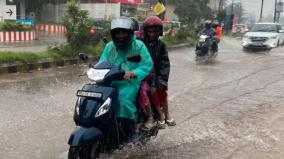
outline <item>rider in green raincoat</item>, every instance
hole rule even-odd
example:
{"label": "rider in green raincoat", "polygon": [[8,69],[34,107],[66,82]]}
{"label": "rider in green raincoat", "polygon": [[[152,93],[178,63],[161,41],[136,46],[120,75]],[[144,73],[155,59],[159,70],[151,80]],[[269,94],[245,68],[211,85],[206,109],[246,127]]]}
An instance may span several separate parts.
{"label": "rider in green raincoat", "polygon": [[[134,35],[133,28],[133,24],[132,20],[124,17],[113,20],[111,23],[111,33],[112,41],[107,44],[100,58],[100,61],[108,61],[118,66],[122,63],[121,67],[126,73],[124,77],[126,79],[122,81],[116,81],[112,84],[119,88],[119,105],[117,108],[117,118],[123,118],[133,120],[135,119],[137,110],[135,105],[137,93],[138,93],[141,82],[150,72],[152,69],[152,61],[149,53],[146,47],[142,41],[136,39]],[[132,54],[138,54],[142,57],[140,62],[132,62],[126,61],[127,56]],[[138,78],[131,78],[135,76]]]}

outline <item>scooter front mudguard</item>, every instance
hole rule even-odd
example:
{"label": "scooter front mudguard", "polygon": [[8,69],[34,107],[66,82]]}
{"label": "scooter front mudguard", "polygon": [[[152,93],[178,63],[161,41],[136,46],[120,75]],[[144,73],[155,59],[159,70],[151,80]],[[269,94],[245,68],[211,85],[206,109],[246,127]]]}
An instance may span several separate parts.
{"label": "scooter front mudguard", "polygon": [[102,139],[103,137],[103,136],[102,132],[98,129],[94,127],[87,128],[79,126],[77,126],[71,135],[69,139],[68,144],[71,146],[80,146],[88,144],[93,143],[99,139]]}

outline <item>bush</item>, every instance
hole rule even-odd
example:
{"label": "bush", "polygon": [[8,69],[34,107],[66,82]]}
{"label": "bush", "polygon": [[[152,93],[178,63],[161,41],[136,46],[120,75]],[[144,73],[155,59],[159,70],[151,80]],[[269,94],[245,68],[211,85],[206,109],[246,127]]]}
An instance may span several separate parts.
{"label": "bush", "polygon": [[69,45],[71,44],[58,44],[56,43],[48,47],[48,52],[52,58],[59,59],[63,58],[64,57],[75,57],[81,52],[82,52],[93,55],[94,56],[99,56],[99,54],[103,51],[104,45],[105,45],[103,41],[101,41],[96,45],[86,45],[88,44],[82,45],[75,50],[72,49],[74,48]]}
{"label": "bush", "polygon": [[79,3],[76,1],[70,1],[68,4],[68,8],[67,13],[63,18],[62,24],[66,27],[67,31],[66,37],[69,44],[67,49],[71,48],[71,50],[76,51],[74,52],[79,51],[78,49],[83,45],[89,44],[91,35],[89,31],[92,25],[92,22],[88,17],[89,14],[88,11],[80,10],[79,7]]}
{"label": "bush", "polygon": [[20,23],[12,22],[3,22],[5,23],[0,23],[0,31],[31,31],[33,30],[31,25],[25,25]]}

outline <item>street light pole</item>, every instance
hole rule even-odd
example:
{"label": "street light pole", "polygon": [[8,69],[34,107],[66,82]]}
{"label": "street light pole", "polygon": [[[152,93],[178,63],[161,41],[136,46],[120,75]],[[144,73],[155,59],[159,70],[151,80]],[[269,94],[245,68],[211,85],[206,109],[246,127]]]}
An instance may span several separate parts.
{"label": "street light pole", "polygon": [[263,9],[263,6],[264,0],[262,0],[261,7],[261,11],[259,20],[261,23],[262,19]]}
{"label": "street light pole", "polygon": [[233,16],[234,12],[234,0],[232,0],[231,13]]}
{"label": "street light pole", "polygon": [[275,0],[275,4],[274,17],[274,24],[276,21],[276,12],[277,4],[277,0]]}
{"label": "street light pole", "polygon": [[107,15],[107,10],[108,0],[105,0],[105,19],[106,21],[108,16]]}

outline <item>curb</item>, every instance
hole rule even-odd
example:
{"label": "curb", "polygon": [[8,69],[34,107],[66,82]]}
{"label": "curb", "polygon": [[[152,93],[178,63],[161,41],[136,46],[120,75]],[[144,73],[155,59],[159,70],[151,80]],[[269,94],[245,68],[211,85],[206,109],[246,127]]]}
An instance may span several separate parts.
{"label": "curb", "polygon": [[[52,59],[45,59],[36,63],[28,64],[19,63],[11,64],[0,66],[0,75],[4,74],[8,74],[19,73],[19,72],[24,73],[31,73],[35,71],[37,71],[54,68],[61,68],[67,66],[75,65],[79,65],[85,63],[78,58],[71,58],[69,59],[65,59],[60,61],[56,61]],[[87,61],[97,61],[97,58],[95,57],[88,57],[91,58]]]}

